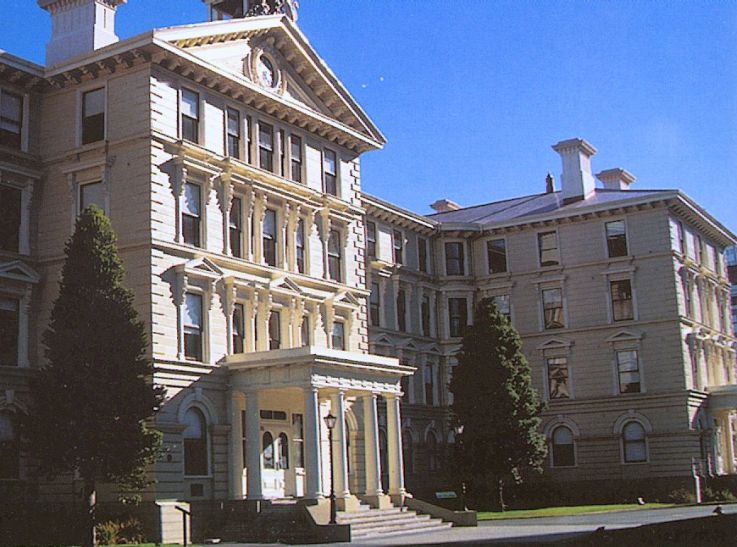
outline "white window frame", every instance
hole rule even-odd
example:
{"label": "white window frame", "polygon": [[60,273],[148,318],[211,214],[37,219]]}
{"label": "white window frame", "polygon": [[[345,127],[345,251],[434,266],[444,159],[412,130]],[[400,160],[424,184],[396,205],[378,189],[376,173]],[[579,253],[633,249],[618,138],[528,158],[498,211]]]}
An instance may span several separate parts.
{"label": "white window frame", "polygon": [[[180,312],[182,318],[181,325],[181,352],[182,360],[191,363],[210,363],[209,317],[210,301],[210,295],[208,291],[189,283],[183,297]],[[186,358],[184,337],[185,333],[184,311],[186,304],[186,294],[193,294],[201,297],[201,302],[202,324],[201,328],[202,360],[198,361]]]}
{"label": "white window frame", "polygon": [[[542,285],[538,285],[538,296],[539,318],[540,332],[549,332],[564,331],[570,328],[570,321],[568,315],[568,309],[566,291],[564,285],[562,284]],[[564,324],[562,328],[548,329],[546,327],[545,320],[544,291],[557,289],[561,291],[561,296],[562,312]]]}
{"label": "white window frame", "polygon": [[[621,464],[629,466],[634,465],[645,465],[650,463],[650,445],[649,438],[652,432],[638,417],[633,416],[631,417],[627,417],[619,426],[619,432],[618,439],[620,447],[620,452]],[[638,423],[642,428],[644,432],[645,458],[643,461],[626,461],[626,454],[624,434],[624,430],[625,426],[633,422]]]}
{"label": "white window frame", "polygon": [[[571,401],[576,400],[575,390],[573,369],[571,357],[571,352],[566,350],[551,350],[544,352],[543,357],[544,396],[546,402],[553,403]],[[566,365],[568,373],[568,379],[569,397],[565,398],[552,398],[550,392],[548,364],[548,359],[558,359],[560,358],[566,359]]]}
{"label": "white window frame", "polygon": [[[618,397],[629,397],[647,394],[644,371],[644,366],[641,347],[639,343],[618,343],[614,342],[612,350],[612,361],[614,381],[613,390],[613,394]],[[638,371],[640,379],[640,391],[635,393],[621,393],[619,373],[618,352],[634,351],[637,355]]]}
{"label": "white window frame", "polygon": [[204,127],[206,122],[205,117],[205,106],[202,92],[187,85],[183,85],[178,88],[177,99],[178,99],[177,108],[177,134],[179,140],[185,141],[183,134],[183,125],[182,121],[183,113],[182,106],[184,90],[188,91],[197,95],[198,99],[198,112],[197,143],[187,140],[188,144],[204,147]]}
{"label": "white window frame", "polygon": [[[245,143],[248,141],[247,136],[248,127],[245,121],[246,116],[240,108],[230,103],[226,103],[223,110],[224,118],[223,130],[224,140],[224,156],[241,161],[246,162],[247,154],[247,146]],[[238,158],[230,155],[229,142],[229,131],[228,126],[229,120],[228,116],[229,110],[231,110],[238,113],[239,119],[239,131]]]}
{"label": "white window frame", "polygon": [[[560,269],[563,265],[560,233],[557,227],[553,228],[548,228],[535,231],[535,246],[537,255],[536,260],[538,269],[542,269],[546,270],[551,269]],[[540,243],[540,235],[555,232],[556,237],[558,260],[558,264],[554,265],[544,266],[542,264],[542,249]]]}
{"label": "white window frame", "polygon": [[[486,255],[486,275],[493,276],[502,276],[510,274],[512,270],[511,270],[508,241],[508,237],[499,235],[501,236],[493,236],[484,240],[484,246],[483,250]],[[503,272],[499,272],[491,273],[491,263],[489,259],[489,255],[488,248],[489,242],[496,240],[503,240],[505,247],[506,270]]]}
{"label": "white window frame", "polygon": [[[619,260],[626,259],[632,256],[629,225],[626,217],[610,217],[603,221],[602,226],[603,234],[604,256],[607,260]],[[625,235],[625,240],[627,248],[627,254],[619,257],[613,257],[609,256],[607,229],[607,224],[618,221],[622,221],[624,223]],[[560,248],[560,241],[559,246]]]}
{"label": "white window frame", "polygon": [[[396,264],[403,265],[406,263],[407,255],[406,257],[407,251],[407,239],[405,234],[403,230],[399,228],[392,227],[391,238],[392,245],[391,250],[391,254],[392,264]],[[401,261],[397,262],[396,259],[396,233],[400,234],[401,250]],[[377,229],[377,255],[378,253],[378,227]]]}
{"label": "white window frame", "polygon": [[80,182],[78,182],[76,192],[76,205],[77,217],[82,213],[82,192],[84,187],[96,184],[100,184],[103,192],[104,198],[103,211],[107,217],[109,214],[109,195],[104,180],[99,179]]}
{"label": "white window frame", "polygon": [[[205,403],[201,400],[203,397],[197,392],[190,397],[185,399],[180,406],[178,413],[178,424],[184,425],[184,416],[191,408],[195,408],[201,412],[204,419],[207,456],[207,475],[185,475],[184,469],[185,467],[183,429],[181,434],[182,446],[182,458],[181,462],[182,476],[185,480],[195,480],[211,479],[213,476],[214,455],[212,451],[213,448],[211,430],[212,425],[215,425],[214,415]],[[184,497],[190,497],[187,493]],[[194,388],[200,391],[201,388]]]}
{"label": "white window frame", "polygon": [[[338,198],[342,197],[341,187],[340,166],[340,157],[336,149],[327,147],[323,147],[321,151],[321,169],[322,191],[325,194]],[[335,158],[335,171],[334,175],[335,179],[335,194],[327,192],[326,177],[327,172],[325,166],[326,152],[331,152]]]}
{"label": "white window frame", "polygon": [[[634,279],[634,275],[627,273],[629,274],[606,274],[606,292],[607,302],[608,320],[609,324],[626,324],[629,322],[638,321],[639,319],[635,286]],[[614,316],[612,286],[612,283],[619,281],[629,281],[632,295],[632,319],[627,319],[615,320]]]}
{"label": "white window frame", "polygon": [[[469,255],[467,246],[465,240],[458,238],[454,238],[450,239],[446,239],[442,240],[443,271],[446,277],[459,278],[466,277],[470,275]],[[446,253],[446,243],[460,243],[463,254],[462,260],[463,272],[460,274],[449,274],[447,266],[448,265]]]}

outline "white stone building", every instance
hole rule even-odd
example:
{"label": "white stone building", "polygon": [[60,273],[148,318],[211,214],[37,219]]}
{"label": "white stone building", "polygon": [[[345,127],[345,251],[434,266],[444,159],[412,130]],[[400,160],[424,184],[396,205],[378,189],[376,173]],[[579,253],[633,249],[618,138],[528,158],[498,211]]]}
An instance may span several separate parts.
{"label": "white stone building", "polygon": [[633,177],[621,169],[597,174],[605,188],[596,188],[589,161],[595,149],[578,138],[555,145],[563,160],[562,188],[531,196],[462,209],[446,199],[435,203],[436,214],[423,217],[361,192],[360,154],[383,147],[384,137],[300,33],[292,3],[208,0],[212,22],[154,30],[120,42],[113,31],[116,9],[124,0],[39,0],[54,22],[45,68],[0,52],[0,485],[10,493],[30,487],[42,500],[68,500],[74,479],[35,484],[18,452],[16,416],[27,408],[27,380],[44,362],[41,340],[57,290],[63,246],[82,207],[95,202],[111,217],[138,312],[147,324],[156,382],[167,387],[167,400],[155,423],[164,434],[164,451],[151,472],[156,482],[145,494],[146,501],[297,498],[322,499],[330,490],[329,444],[323,417],[336,414],[334,484],[341,509],[351,510],[361,501],[380,508],[405,496],[404,469],[415,488],[443,483],[443,458],[454,437],[449,429],[447,384],[462,331],[479,297],[494,296],[522,335],[539,390],[550,403],[544,422],[551,445],[550,475],[565,481],[649,479],[676,484],[692,481],[692,474],[734,473],[735,383],[726,273],[721,252],[735,237],[680,191],[628,189]]}

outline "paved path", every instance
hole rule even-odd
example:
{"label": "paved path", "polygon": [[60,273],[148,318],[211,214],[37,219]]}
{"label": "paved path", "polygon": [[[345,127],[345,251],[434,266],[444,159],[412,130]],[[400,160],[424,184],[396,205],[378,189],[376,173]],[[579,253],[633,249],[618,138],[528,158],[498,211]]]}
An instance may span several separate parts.
{"label": "paved path", "polygon": [[[696,506],[642,510],[635,510],[561,517],[550,517],[523,519],[509,519],[480,522],[478,527],[462,528],[452,528],[445,531],[428,534],[408,534],[382,539],[363,540],[360,545],[408,545],[467,544],[486,545],[531,542],[552,542],[592,532],[603,526],[607,529],[617,529],[664,522],[681,520],[712,515],[715,505]],[[737,504],[722,504],[725,513],[737,514]],[[324,545],[329,547],[355,545],[359,543],[335,543]]]}

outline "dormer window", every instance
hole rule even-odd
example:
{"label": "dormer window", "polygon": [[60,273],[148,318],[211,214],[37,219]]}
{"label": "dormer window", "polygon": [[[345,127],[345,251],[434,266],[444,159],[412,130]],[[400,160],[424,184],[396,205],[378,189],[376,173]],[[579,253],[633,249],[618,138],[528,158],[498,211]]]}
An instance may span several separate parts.
{"label": "dormer window", "polygon": [[4,146],[20,150],[22,146],[23,104],[23,97],[13,94],[4,90],[0,90],[0,146]]}
{"label": "dormer window", "polygon": [[83,145],[105,140],[105,88],[100,88],[83,93],[82,98],[82,134],[81,141]]}

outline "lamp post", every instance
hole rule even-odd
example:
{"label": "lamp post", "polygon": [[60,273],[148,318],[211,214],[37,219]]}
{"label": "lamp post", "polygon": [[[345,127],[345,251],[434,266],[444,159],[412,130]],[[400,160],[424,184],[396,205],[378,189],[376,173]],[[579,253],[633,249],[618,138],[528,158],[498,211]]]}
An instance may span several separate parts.
{"label": "lamp post", "polygon": [[[464,466],[460,466],[461,476],[461,504],[464,511],[468,510],[466,506],[466,494],[465,471]],[[460,448],[461,448],[460,453],[463,458],[463,452],[462,447],[463,439],[462,435],[464,430],[464,426],[459,424],[454,427],[455,432]]]}
{"label": "lamp post", "polygon": [[336,424],[337,418],[331,414],[328,414],[324,419],[326,425],[328,429],[330,452],[330,524],[336,524],[336,504],[335,500],[334,477],[333,454],[333,430]]}

